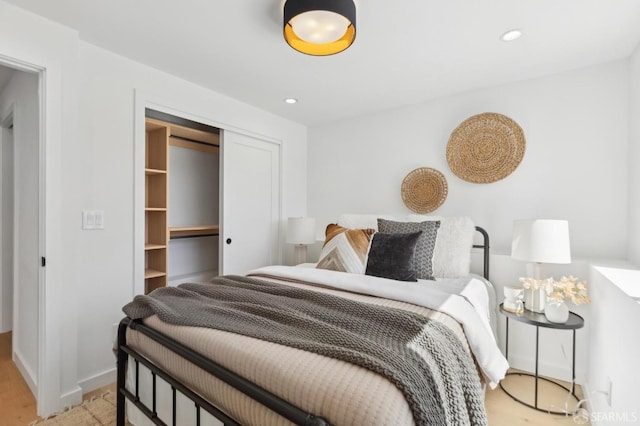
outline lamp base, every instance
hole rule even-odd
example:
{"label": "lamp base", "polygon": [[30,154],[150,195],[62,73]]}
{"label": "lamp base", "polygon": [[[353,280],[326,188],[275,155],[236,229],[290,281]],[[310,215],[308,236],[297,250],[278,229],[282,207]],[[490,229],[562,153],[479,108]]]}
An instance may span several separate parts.
{"label": "lamp base", "polygon": [[527,310],[538,313],[544,313],[546,302],[546,293],[543,286],[541,286],[537,289],[525,289],[524,294],[524,306]]}
{"label": "lamp base", "polygon": [[303,244],[296,244],[294,250],[295,265],[301,264],[306,262],[307,256],[307,246]]}

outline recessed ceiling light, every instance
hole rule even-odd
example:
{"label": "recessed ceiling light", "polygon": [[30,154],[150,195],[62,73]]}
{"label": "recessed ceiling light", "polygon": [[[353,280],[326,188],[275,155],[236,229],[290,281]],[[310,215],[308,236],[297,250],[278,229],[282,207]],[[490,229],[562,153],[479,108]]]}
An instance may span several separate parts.
{"label": "recessed ceiling light", "polygon": [[518,29],[514,29],[506,32],[501,36],[501,40],[508,42],[509,41],[513,41],[521,37],[522,35],[522,31]]}
{"label": "recessed ceiling light", "polygon": [[284,102],[288,104],[294,104],[298,102],[299,101],[295,98],[288,98],[284,99]]}

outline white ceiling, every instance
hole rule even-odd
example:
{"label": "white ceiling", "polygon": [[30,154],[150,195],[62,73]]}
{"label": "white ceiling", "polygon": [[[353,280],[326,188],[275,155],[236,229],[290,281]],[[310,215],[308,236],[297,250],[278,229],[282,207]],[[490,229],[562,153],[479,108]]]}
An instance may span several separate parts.
{"label": "white ceiling", "polygon": [[[282,39],[282,0],[6,0],[11,3],[77,29],[84,40],[297,122],[313,125],[420,102],[456,93],[559,72],[628,57],[640,41],[640,0],[357,0],[357,39],[346,52],[327,57],[311,57],[292,50]],[[525,35],[515,42],[504,43],[498,37],[511,28],[521,28]],[[282,101],[287,97],[299,98],[299,104],[289,106]]]}

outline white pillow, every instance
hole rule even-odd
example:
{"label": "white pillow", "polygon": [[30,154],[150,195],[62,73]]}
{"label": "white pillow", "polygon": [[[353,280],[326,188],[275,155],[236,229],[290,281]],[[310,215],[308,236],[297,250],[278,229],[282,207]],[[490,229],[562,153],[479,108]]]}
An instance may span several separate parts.
{"label": "white pillow", "polygon": [[471,256],[471,251],[475,232],[475,226],[471,219],[467,217],[451,217],[429,216],[412,214],[407,216],[406,221],[411,222],[435,221],[439,219],[440,223],[434,249],[433,260],[433,277],[446,278],[466,277],[470,274]]}

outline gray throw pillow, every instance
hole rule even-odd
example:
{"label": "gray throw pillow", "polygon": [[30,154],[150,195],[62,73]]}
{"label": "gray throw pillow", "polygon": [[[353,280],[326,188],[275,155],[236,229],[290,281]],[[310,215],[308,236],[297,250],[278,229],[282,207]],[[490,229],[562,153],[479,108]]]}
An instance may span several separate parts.
{"label": "gray throw pillow", "polygon": [[432,263],[433,261],[433,255],[438,229],[441,221],[410,222],[397,222],[379,218],[378,221],[378,231],[384,233],[410,233],[423,231],[416,244],[414,257],[415,267],[418,279],[434,280]]}
{"label": "gray throw pillow", "polygon": [[374,276],[402,281],[417,281],[416,276],[416,271],[414,267],[414,255],[417,242],[422,232],[406,233],[399,233],[391,234],[378,232],[373,235],[368,257],[365,274]]}

